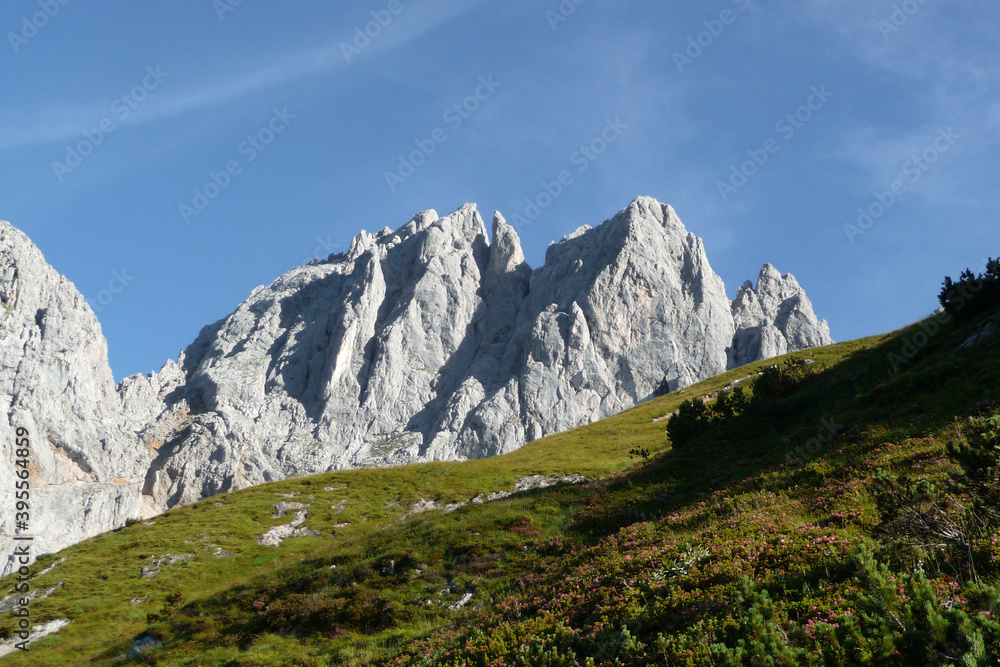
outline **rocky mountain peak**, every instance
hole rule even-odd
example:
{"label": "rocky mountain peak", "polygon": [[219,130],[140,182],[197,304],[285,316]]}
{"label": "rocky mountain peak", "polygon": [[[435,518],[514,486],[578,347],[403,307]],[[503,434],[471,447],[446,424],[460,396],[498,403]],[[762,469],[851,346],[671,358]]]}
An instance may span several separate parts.
{"label": "rocky mountain peak", "polygon": [[654,198],[646,196],[640,196],[633,200],[624,212],[627,218],[634,221],[652,221],[656,223],[667,232],[682,235],[687,235],[687,231],[673,207],[668,204],[663,204]]}
{"label": "rocky mountain peak", "polygon": [[737,366],[798,350],[832,343],[827,322],[818,320],[806,294],[792,274],[782,274],[768,262],[761,270],[755,287],[749,280],[743,284],[733,302],[732,309],[736,330],[730,354],[730,365]]}
{"label": "rocky mountain peak", "polygon": [[759,275],[755,289],[758,298],[770,297],[782,300],[801,293],[802,289],[793,275],[789,273],[783,274],[769,263],[763,266]]}
{"label": "rocky mountain peak", "polygon": [[687,230],[671,206],[641,196],[609,220],[594,227],[584,225],[547,249],[545,264],[533,270],[525,260],[518,234],[497,212],[490,236],[474,203],[443,217],[428,209],[398,228],[355,236],[348,251],[295,269],[254,291],[231,315],[206,327],[178,358],[149,376],[132,376],[113,387],[98,322],[76,289],[52,270],[26,238],[8,225],[0,228],[0,302],[7,312],[0,356],[0,396],[10,401],[15,419],[30,420],[46,444],[42,455],[52,524],[49,546],[61,546],[134,517],[265,481],[340,468],[491,456],[513,450],[534,439],[614,414],[665,390],[681,387],[748,361],[831,341],[796,280],[766,264],[755,287],[747,282],[731,303],[721,279],[710,267],[702,240]]}
{"label": "rocky mountain peak", "polygon": [[492,239],[487,270],[488,281],[487,288],[491,288],[504,278],[528,280],[531,273],[530,267],[525,260],[519,236],[514,228],[508,224],[500,212],[496,212],[492,224]]}

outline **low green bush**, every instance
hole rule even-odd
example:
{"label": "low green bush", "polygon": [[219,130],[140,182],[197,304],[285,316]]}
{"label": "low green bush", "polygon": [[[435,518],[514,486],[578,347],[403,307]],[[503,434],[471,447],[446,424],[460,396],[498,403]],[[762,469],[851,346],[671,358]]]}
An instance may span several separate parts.
{"label": "low green bush", "polygon": [[957,318],[968,320],[984,312],[1000,302],[1000,259],[991,259],[987,263],[986,271],[978,275],[966,268],[957,282],[950,277],[945,278],[939,296],[939,301],[946,312]]}
{"label": "low green bush", "polygon": [[814,372],[811,364],[803,359],[794,358],[786,360],[784,364],[765,367],[751,382],[749,395],[742,387],[737,387],[731,391],[721,390],[713,404],[700,399],[688,400],[681,404],[676,414],[669,420],[667,428],[673,447],[682,447],[714,426],[728,422],[749,411],[770,412],[776,402],[792,393],[797,386]]}

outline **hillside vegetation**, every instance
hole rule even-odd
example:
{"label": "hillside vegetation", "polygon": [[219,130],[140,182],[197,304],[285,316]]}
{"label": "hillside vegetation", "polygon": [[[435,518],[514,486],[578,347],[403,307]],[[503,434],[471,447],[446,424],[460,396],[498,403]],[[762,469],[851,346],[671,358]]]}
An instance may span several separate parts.
{"label": "hillside vegetation", "polygon": [[[204,500],[42,558],[34,567],[33,591],[62,586],[32,604],[32,624],[68,618],[69,626],[2,660],[11,665],[600,665],[996,665],[1000,649],[1000,522],[998,518],[1000,342],[995,308],[972,320],[931,319],[895,333],[788,355],[812,363],[758,362],[649,402],[609,419],[531,443],[509,455],[486,460],[346,471],[283,481]],[[704,396],[708,415],[672,449],[664,417]],[[575,475],[587,479],[444,510],[442,506],[512,489],[523,477]],[[257,538],[304,512],[298,534],[273,547]],[[741,387],[739,409],[711,407],[714,394]],[[753,397],[753,384],[762,368],[778,366],[760,377],[772,378],[766,399]],[[4,614],[0,634],[12,634],[15,621]],[[303,504],[276,517],[276,503]],[[0,593],[14,587],[9,577],[0,581]],[[151,579],[143,567],[161,570]]]}

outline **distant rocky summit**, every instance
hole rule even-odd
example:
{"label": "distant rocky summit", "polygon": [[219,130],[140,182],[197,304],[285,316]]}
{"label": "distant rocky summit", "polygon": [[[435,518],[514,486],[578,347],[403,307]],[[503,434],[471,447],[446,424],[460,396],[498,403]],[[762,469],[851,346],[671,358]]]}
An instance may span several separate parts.
{"label": "distant rocky summit", "polygon": [[[765,265],[755,286],[745,283],[732,303],[719,276],[710,268],[701,239],[688,232],[672,208],[644,196],[598,227],[583,227],[548,248],[544,266],[532,270],[525,261],[516,231],[497,213],[490,233],[471,203],[441,219],[434,211],[423,211],[401,228],[355,237],[349,251],[291,270],[269,286],[257,288],[232,315],[205,328],[181,356],[150,376],[131,376],[112,388],[105,341],[93,313],[71,284],[47,266],[35,246],[5,222],[0,233],[0,299],[7,310],[0,353],[0,399],[11,401],[11,425],[29,421],[36,439],[39,477],[53,520],[46,523],[47,550],[117,526],[131,515],[147,515],[210,495],[271,480],[341,468],[492,456],[509,452],[534,439],[611,415],[665,390],[672,390],[750,361],[832,342],[826,323],[818,320],[796,279]],[[5,440],[0,494],[10,494],[13,452],[10,438]],[[5,513],[1,539],[9,541],[13,526]]]}
{"label": "distant rocky summit", "polygon": [[792,274],[783,274],[767,263],[760,272],[755,288],[751,281],[744,282],[732,304],[732,310],[736,331],[729,353],[729,364],[730,368],[804,349],[830,344],[831,340],[826,322],[818,322],[808,298]]}

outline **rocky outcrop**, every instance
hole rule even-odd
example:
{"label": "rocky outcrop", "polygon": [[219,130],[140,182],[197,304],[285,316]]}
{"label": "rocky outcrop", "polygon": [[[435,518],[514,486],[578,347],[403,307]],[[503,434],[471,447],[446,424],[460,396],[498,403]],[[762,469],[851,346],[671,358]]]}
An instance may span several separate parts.
{"label": "rocky outcrop", "polygon": [[769,264],[765,264],[759,275],[756,288],[749,280],[740,288],[732,305],[732,310],[736,331],[729,355],[729,367],[736,367],[759,360],[782,355],[792,351],[825,345],[833,343],[826,321],[819,321],[805,292],[791,274],[781,275],[779,271]]}
{"label": "rocky outcrop", "polygon": [[[107,358],[107,345],[96,316],[72,283],[52,269],[39,251],[24,234],[5,222],[0,222],[0,409],[7,426],[0,442],[0,508],[0,554],[12,554],[14,533],[35,534],[31,551],[36,554],[52,551],[116,527],[143,511],[139,491],[151,458],[123,423],[121,409]],[[19,426],[27,429],[31,449],[27,464],[30,505],[27,531],[18,529],[15,519],[15,474],[18,469],[14,433]],[[4,558],[4,573],[12,567]]]}
{"label": "rocky outcrop", "polygon": [[[140,516],[221,492],[281,478],[349,467],[485,457],[512,451],[528,441],[614,414],[654,395],[692,383],[747,361],[830,341],[795,279],[765,267],[755,289],[744,287],[733,303],[708,261],[702,240],[687,231],[671,207],[644,196],[598,227],[582,227],[548,248],[544,265],[534,271],[526,263],[516,231],[497,213],[490,234],[473,204],[444,217],[427,210],[396,231],[361,232],[347,252],[291,270],[270,285],[259,287],[228,317],[205,328],[176,361],[168,361],[158,373],[127,378],[114,390],[97,319],[72,285],[56,274],[21,233],[4,226],[0,302],[6,307],[0,389],[10,398],[12,422],[28,424],[40,445],[38,483],[45,490],[39,513],[56,528],[46,548],[58,547]],[[3,475],[12,476],[12,451],[7,443]]]}
{"label": "rocky outcrop", "polygon": [[[70,624],[70,619],[56,619],[32,627],[29,636],[25,643],[29,646],[41,639],[58,632]],[[19,649],[18,645],[22,641],[16,636],[11,638],[0,641],[0,658],[16,653]]]}
{"label": "rocky outcrop", "polygon": [[156,455],[143,488],[161,507],[191,501],[214,493],[293,475],[350,467],[491,456],[508,452],[531,440],[614,414],[660,392],[684,386],[749,360],[830,341],[793,278],[765,269],[756,292],[742,290],[735,306],[708,261],[702,241],[686,230],[673,209],[650,198],[638,198],[618,215],[595,228],[583,227],[548,248],[544,266],[534,271],[526,264],[516,231],[497,213],[493,221],[492,242],[474,204],[441,218],[433,211],[424,211],[399,230],[359,235],[346,253],[293,270],[269,286],[258,288],[232,316],[207,328],[179,360],[152,377],[127,379],[120,388],[128,412],[139,415],[137,433]]}

